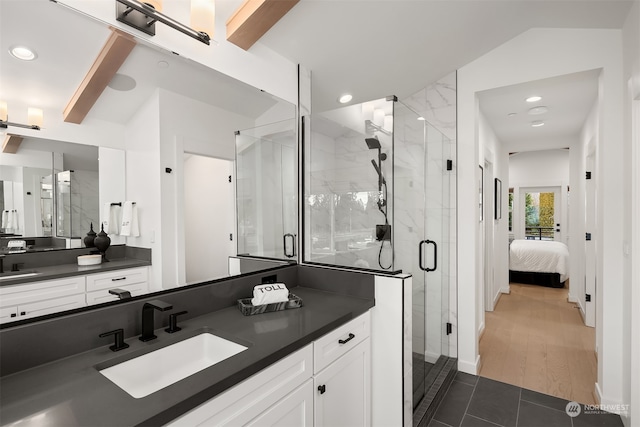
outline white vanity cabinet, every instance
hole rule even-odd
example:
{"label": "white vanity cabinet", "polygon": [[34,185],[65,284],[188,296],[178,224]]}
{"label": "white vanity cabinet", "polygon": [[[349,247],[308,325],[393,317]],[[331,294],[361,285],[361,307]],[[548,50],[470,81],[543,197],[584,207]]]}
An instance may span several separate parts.
{"label": "white vanity cabinet", "polygon": [[291,427],[347,425],[369,427],[371,418],[370,367],[370,314],[366,313],[353,320],[254,375],[168,424],[170,426],[252,426],[259,427],[270,426]]}
{"label": "white vanity cabinet", "polygon": [[118,300],[119,296],[108,293],[110,289],[122,289],[130,292],[132,297],[148,293],[149,286],[148,283],[148,267],[139,267],[137,268],[125,269],[93,274],[86,276],[86,303],[89,305]]}
{"label": "white vanity cabinet", "polygon": [[148,267],[141,267],[109,271],[109,272],[84,275],[52,280],[46,280],[22,284],[0,286],[0,323],[16,321],[100,303],[119,299],[116,295],[109,294],[109,289],[119,288],[129,291],[134,296],[148,293]]}
{"label": "white vanity cabinet", "polygon": [[314,343],[314,389],[316,393],[314,403],[314,423],[315,427],[346,426],[359,426],[366,427],[371,425],[371,362],[370,329],[370,314],[366,313],[321,338]]}
{"label": "white vanity cabinet", "polygon": [[68,278],[48,280],[26,284],[4,286],[0,287],[0,323],[10,322],[82,307],[86,306],[85,291],[85,276],[74,276]]}

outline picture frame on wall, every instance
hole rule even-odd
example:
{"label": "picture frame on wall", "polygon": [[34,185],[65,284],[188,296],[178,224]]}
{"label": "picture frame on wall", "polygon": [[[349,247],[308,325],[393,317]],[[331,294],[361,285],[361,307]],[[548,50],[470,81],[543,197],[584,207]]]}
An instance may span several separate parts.
{"label": "picture frame on wall", "polygon": [[483,220],[484,207],[483,204],[484,199],[483,198],[483,184],[484,178],[483,171],[483,167],[479,165],[479,175],[478,184],[479,206],[479,221],[482,222]]}
{"label": "picture frame on wall", "polygon": [[497,220],[501,219],[502,215],[502,183],[500,179],[496,178],[494,180],[494,197],[495,207],[494,205],[495,219]]}

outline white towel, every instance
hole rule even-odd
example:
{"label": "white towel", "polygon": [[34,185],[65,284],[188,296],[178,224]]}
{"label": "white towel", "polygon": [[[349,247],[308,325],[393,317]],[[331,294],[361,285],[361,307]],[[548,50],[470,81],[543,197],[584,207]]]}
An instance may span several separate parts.
{"label": "white towel", "polygon": [[6,228],[14,230],[18,229],[18,221],[17,212],[15,209],[8,212],[8,219]]}
{"label": "white towel", "polygon": [[135,202],[127,201],[123,203],[122,212],[122,219],[120,233],[123,236],[139,236],[138,214],[137,210],[137,206]]}
{"label": "white towel", "polygon": [[2,215],[2,221],[1,226],[3,229],[7,229],[8,227],[9,215],[9,211],[7,210],[3,210]]}
{"label": "white towel", "polygon": [[251,302],[254,306],[272,303],[286,302],[288,299],[289,292],[284,283],[274,283],[272,284],[255,285],[253,292],[254,296]]}
{"label": "white towel", "polygon": [[120,222],[120,206],[109,203],[105,203],[103,206],[103,211],[102,215],[103,219],[102,224],[106,233],[110,235],[115,235],[119,234]]}

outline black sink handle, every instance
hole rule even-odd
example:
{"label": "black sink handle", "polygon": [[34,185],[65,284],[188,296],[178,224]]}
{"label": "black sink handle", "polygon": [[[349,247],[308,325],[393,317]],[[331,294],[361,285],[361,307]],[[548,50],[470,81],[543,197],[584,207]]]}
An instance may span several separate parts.
{"label": "black sink handle", "polygon": [[169,327],[165,329],[166,332],[171,333],[177,332],[181,330],[182,329],[177,326],[177,317],[181,315],[186,314],[189,312],[187,311],[183,311],[175,313],[174,313],[169,316]]}
{"label": "black sink handle", "polygon": [[109,347],[113,352],[125,349],[130,346],[124,342],[124,332],[122,328],[115,330],[100,334],[99,337],[104,338],[102,337],[107,337],[113,335],[115,336],[115,344]]}

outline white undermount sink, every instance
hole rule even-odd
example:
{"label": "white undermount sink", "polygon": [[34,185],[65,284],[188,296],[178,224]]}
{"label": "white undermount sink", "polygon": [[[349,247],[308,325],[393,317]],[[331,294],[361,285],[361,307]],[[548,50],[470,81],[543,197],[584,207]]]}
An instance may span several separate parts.
{"label": "white undermount sink", "polygon": [[226,359],[247,349],[247,347],[209,333],[200,334],[168,346],[101,370],[99,372],[136,399],[146,396]]}

